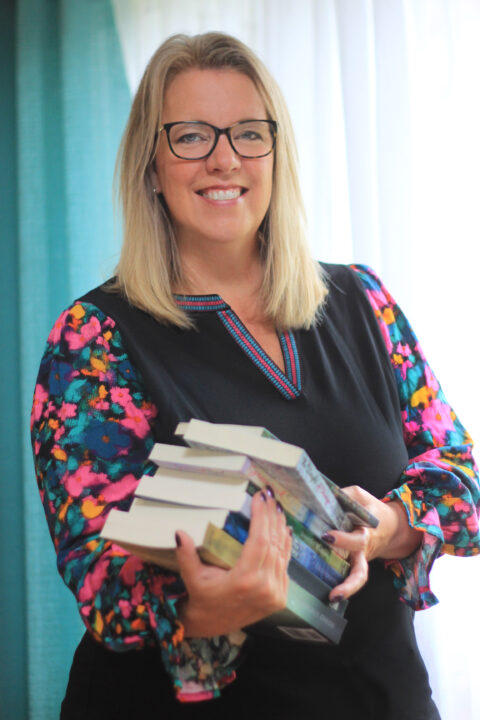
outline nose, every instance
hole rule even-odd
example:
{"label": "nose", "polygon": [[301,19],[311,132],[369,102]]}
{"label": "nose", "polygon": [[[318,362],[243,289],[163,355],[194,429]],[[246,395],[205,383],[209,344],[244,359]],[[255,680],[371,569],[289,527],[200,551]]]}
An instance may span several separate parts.
{"label": "nose", "polygon": [[213,172],[217,171],[226,172],[238,169],[240,167],[241,161],[240,157],[234,151],[225,133],[219,136],[217,143],[212,153],[206,160],[206,164],[208,171]]}

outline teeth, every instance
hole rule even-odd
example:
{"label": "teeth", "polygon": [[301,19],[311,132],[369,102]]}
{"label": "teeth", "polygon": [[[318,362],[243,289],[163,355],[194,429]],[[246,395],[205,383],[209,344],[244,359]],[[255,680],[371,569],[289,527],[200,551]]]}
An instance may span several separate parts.
{"label": "teeth", "polygon": [[241,189],[235,188],[236,189],[222,190],[213,190],[205,191],[201,193],[206,198],[214,200],[227,200],[234,199],[238,198],[241,194]]}

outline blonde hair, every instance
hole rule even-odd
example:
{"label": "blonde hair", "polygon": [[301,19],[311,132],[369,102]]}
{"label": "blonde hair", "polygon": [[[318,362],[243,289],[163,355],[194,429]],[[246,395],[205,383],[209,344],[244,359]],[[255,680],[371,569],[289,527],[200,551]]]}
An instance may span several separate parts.
{"label": "blonde hair", "polygon": [[175,236],[165,205],[153,191],[152,164],[155,156],[165,91],[175,76],[189,69],[232,69],[244,74],[252,80],[264,103],[268,117],[277,121],[279,129],[275,152],[272,194],[269,208],[259,231],[259,238],[264,277],[261,292],[266,314],[279,330],[311,326],[326,297],[327,291],[319,265],[312,259],[306,238],[305,215],[297,171],[297,153],[290,117],[280,89],[266,68],[250,49],[238,40],[223,33],[212,32],[190,37],[182,34],[173,35],[163,43],[151,58],[136,93],[119,151],[115,172],[124,221],[124,239],[115,281],[111,288],[123,293],[130,303],[144,310],[162,322],[190,328],[193,322],[175,302],[172,287],[181,286],[182,268],[176,245]]}

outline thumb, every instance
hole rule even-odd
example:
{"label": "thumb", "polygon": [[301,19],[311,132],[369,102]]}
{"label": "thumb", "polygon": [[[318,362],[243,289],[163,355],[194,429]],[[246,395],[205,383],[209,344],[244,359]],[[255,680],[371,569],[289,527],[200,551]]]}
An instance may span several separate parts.
{"label": "thumb", "polygon": [[202,563],[196,549],[193,539],[185,531],[178,531],[175,533],[176,547],[176,556],[180,573],[187,587],[191,578],[198,573]]}

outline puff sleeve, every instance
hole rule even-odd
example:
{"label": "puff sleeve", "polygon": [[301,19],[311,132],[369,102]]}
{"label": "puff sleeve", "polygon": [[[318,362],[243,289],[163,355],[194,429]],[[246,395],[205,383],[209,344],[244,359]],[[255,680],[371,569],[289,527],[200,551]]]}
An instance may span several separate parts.
{"label": "puff sleeve", "polygon": [[57,554],[57,565],[62,578],[75,595],[81,617],[90,633],[112,651],[120,651],[157,645],[181,700],[202,700],[218,695],[220,688],[235,678],[234,667],[240,645],[225,637],[184,641],[183,628],[177,617],[176,602],[186,594],[180,576],[142,561],[113,543],[98,537],[107,515],[112,508],[128,510],[141,475],[155,471],[147,459],[154,442],[151,425],[158,411],[148,397],[139,374],[130,362],[114,322],[93,305],[76,303],[59,317],[48,338],[35,389],[31,420],[32,440],[37,481],[50,532]]}
{"label": "puff sleeve", "polygon": [[405,559],[386,562],[395,575],[395,583],[403,599],[415,609],[422,609],[437,603],[429,584],[429,572],[436,557],[442,553],[463,556],[480,554],[479,514],[480,510],[480,493],[478,473],[472,453],[472,440],[449,405],[437,380],[426,360],[416,337],[407,319],[377,276],[367,266],[352,266],[360,279],[378,321],[390,359],[399,392],[405,443],[410,461],[404,469],[397,486],[383,500],[388,501],[398,498],[404,505],[410,526],[423,531],[423,542],[415,553]]}

